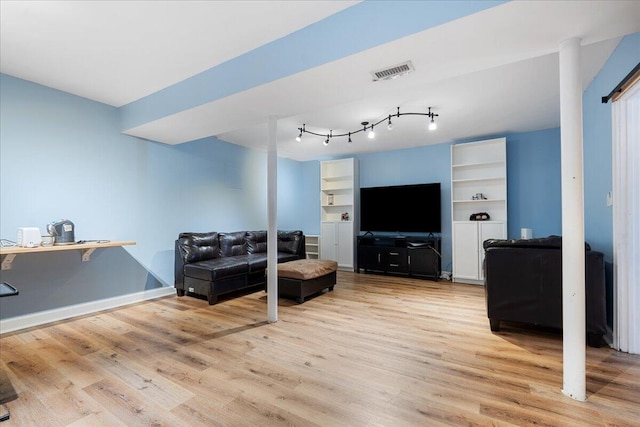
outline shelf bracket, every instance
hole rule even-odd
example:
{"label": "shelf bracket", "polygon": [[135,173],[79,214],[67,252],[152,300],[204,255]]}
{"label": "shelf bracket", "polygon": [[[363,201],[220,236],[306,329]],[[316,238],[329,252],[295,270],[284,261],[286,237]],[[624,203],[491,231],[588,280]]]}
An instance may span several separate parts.
{"label": "shelf bracket", "polygon": [[3,261],[2,259],[1,268],[3,270],[8,270],[12,268],[12,263],[16,256],[16,254],[7,254],[8,255],[5,255]]}
{"label": "shelf bracket", "polygon": [[87,249],[83,249],[82,252],[82,260],[83,262],[87,262],[90,261],[91,254],[95,251],[96,248],[91,248]]}

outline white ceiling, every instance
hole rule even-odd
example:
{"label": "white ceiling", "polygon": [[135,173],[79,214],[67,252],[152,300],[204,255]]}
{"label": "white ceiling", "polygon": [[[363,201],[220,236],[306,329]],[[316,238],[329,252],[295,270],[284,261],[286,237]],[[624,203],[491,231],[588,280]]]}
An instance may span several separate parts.
{"label": "white ceiling", "polygon": [[0,62],[1,72],[114,106],[122,106],[300,29],[352,5],[355,1],[149,1],[14,1],[0,0]]}
{"label": "white ceiling", "polygon": [[[173,145],[208,136],[252,148],[265,149],[267,141],[267,117],[278,116],[278,155],[299,160],[403,148],[515,132],[522,132],[559,127],[558,51],[561,41],[574,36],[582,38],[583,84],[586,88],[624,35],[640,31],[640,1],[609,1],[513,1],[382,45],[128,130],[128,134]],[[115,106],[127,104],[325,18],[359,2],[329,1],[210,1],[20,2],[0,1],[0,72]],[[426,131],[426,120],[420,117],[397,117],[393,132],[380,125],[375,140],[369,140],[361,133],[353,137],[353,144],[337,137],[325,148],[321,138],[307,135],[300,144],[295,141],[297,129],[305,122],[307,129],[322,133],[340,133],[359,129],[362,121],[375,122],[395,112],[398,106],[402,112],[426,111],[429,106],[439,115],[437,131]],[[408,60],[413,61],[415,72],[394,80],[373,82],[369,72]]]}

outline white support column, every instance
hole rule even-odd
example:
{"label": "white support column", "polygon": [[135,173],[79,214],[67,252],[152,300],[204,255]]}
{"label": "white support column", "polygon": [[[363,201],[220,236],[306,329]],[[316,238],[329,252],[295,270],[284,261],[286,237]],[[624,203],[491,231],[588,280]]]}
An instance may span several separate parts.
{"label": "white support column", "polygon": [[267,292],[268,322],[273,323],[278,321],[278,294],[277,271],[277,119],[274,117],[269,117],[268,128],[267,167],[267,200],[268,222],[267,257]]}
{"label": "white support column", "polygon": [[583,144],[581,54],[581,39],[571,38],[560,44],[559,59],[561,130],[561,180],[562,202],[562,257],[563,339],[563,393],[576,400],[586,401],[586,347],[585,292],[585,257],[583,179]]}

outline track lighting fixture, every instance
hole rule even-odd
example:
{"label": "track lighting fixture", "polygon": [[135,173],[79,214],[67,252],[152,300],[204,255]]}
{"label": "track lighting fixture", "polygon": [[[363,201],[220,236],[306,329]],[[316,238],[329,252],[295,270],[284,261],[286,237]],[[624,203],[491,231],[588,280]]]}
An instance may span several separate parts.
{"label": "track lighting fixture", "polygon": [[392,117],[399,117],[407,115],[427,116],[430,120],[428,126],[428,130],[434,130],[438,127],[434,119],[440,115],[431,112],[431,107],[428,108],[428,112],[424,113],[420,112],[416,112],[400,113],[400,107],[397,107],[397,111],[395,114],[391,114],[377,122],[372,124],[366,121],[361,122],[362,128],[357,130],[345,133],[333,135],[332,130],[327,134],[322,134],[306,130],[306,124],[303,124],[302,127],[298,128],[300,134],[296,137],[296,141],[300,142],[304,133],[308,133],[312,135],[324,137],[327,138],[322,142],[326,147],[332,138],[337,137],[348,137],[348,143],[352,142],[351,135],[361,132],[366,132],[369,139],[375,138],[375,134],[374,127],[386,120],[387,122],[387,129],[392,130],[394,126],[392,122]]}

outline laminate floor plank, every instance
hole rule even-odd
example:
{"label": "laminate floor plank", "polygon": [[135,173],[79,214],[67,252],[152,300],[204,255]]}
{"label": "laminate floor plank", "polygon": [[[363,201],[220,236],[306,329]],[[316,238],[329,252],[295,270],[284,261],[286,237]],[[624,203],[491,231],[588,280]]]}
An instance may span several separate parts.
{"label": "laminate floor plank", "polygon": [[158,403],[148,398],[143,391],[137,390],[131,387],[123,381],[118,378],[111,376],[82,389],[94,400],[99,403],[108,411],[119,419],[125,424],[131,426],[137,425],[156,426],[177,426],[181,425],[181,420],[170,412],[173,407],[165,408]]}
{"label": "laminate floor plank", "polygon": [[490,332],[483,287],[409,278],[339,271],[336,288],[300,303],[280,298],[278,323],[266,322],[268,295],[262,291],[227,300],[210,307],[206,301],[190,297],[169,296],[0,336],[0,364],[13,384],[19,398],[6,404],[12,415],[1,427],[24,426],[249,426],[394,426],[638,426],[640,418],[640,356],[617,352],[609,348],[586,348],[587,402],[579,402],[562,395],[562,334],[557,331],[503,322],[500,332]]}
{"label": "laminate floor plank", "polygon": [[98,381],[103,377],[104,373],[97,369],[84,357],[79,355],[54,338],[51,337],[30,343],[26,347],[35,355],[46,354],[46,363],[52,367],[70,382],[80,387],[86,386]]}
{"label": "laminate floor plank", "polygon": [[157,373],[155,369],[145,360],[135,359],[129,357],[125,354],[120,354],[106,350],[102,350],[86,357],[90,363],[108,373],[105,377],[111,378],[116,377],[133,389],[137,390],[148,400],[150,400],[164,408],[171,408],[193,397],[193,393],[187,389]]}

